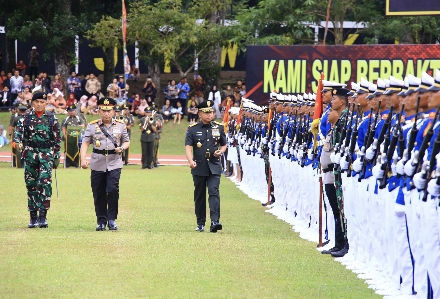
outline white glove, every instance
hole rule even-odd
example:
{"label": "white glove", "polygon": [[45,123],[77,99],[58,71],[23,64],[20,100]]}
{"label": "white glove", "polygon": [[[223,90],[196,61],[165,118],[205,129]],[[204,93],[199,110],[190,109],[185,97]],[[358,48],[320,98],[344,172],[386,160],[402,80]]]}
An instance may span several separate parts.
{"label": "white glove", "polygon": [[397,174],[402,175],[402,177],[405,173],[404,169],[405,163],[404,159],[402,159],[398,161],[396,166],[396,170]]}
{"label": "white glove", "polygon": [[352,165],[353,165],[353,169],[354,171],[359,173],[360,172],[361,172],[363,164],[360,159],[358,155],[358,158],[354,161]]}
{"label": "white glove", "polygon": [[282,151],[285,153],[289,152],[288,151],[288,144],[285,144],[283,147]]}
{"label": "white glove", "polygon": [[286,135],[286,139],[285,143],[288,143],[286,144],[290,143],[290,141],[291,139],[287,136]]}
{"label": "white glove", "polygon": [[265,138],[262,138],[262,142],[263,144],[267,144],[268,142],[268,141],[267,137],[263,137]]}
{"label": "white glove", "polygon": [[273,142],[269,142],[268,146],[271,151],[273,148]]}
{"label": "white glove", "polygon": [[[370,146],[367,150],[365,154],[366,159],[368,160],[372,160],[374,157],[375,151],[376,149],[374,147],[374,142],[373,145]],[[377,143],[377,140],[374,141]]]}
{"label": "white glove", "polygon": [[397,171],[396,167],[397,168],[395,163],[393,162],[391,165],[391,171],[394,177],[395,176],[397,175]]}
{"label": "white glove", "polygon": [[340,161],[340,164],[341,170],[345,170],[344,171],[349,169],[349,163],[346,158],[345,156],[344,159],[343,157]]}
{"label": "white glove", "polygon": [[341,154],[339,153],[335,153],[334,155],[334,159],[333,163],[336,164],[340,165],[339,164],[341,159]]}
{"label": "white glove", "polygon": [[255,147],[255,145],[253,142],[250,147],[250,150],[253,151],[254,151]]}
{"label": "white glove", "polygon": [[262,154],[262,148],[260,147],[258,147],[257,152],[258,154]]}
{"label": "white glove", "polygon": [[414,174],[416,166],[414,165],[412,165],[412,159],[411,159],[407,161],[404,166],[404,173],[408,176],[412,176]]}
{"label": "white glove", "polygon": [[420,172],[416,174],[415,174],[413,178],[413,182],[415,187],[420,190],[425,188],[426,184],[426,179],[422,178],[422,173]]}
{"label": "white glove", "polygon": [[281,139],[281,136],[279,135],[276,136],[276,140],[278,143]]}
{"label": "white glove", "polygon": [[298,159],[301,159],[301,161],[304,153],[302,149],[301,149],[299,150],[298,151]]}
{"label": "white glove", "polygon": [[308,149],[308,154],[307,155],[309,160],[313,160],[313,150],[312,149]]}
{"label": "white glove", "polygon": [[291,155],[295,157],[295,151],[293,146],[291,146],[289,150],[290,154]]}
{"label": "white glove", "polygon": [[278,151],[279,149],[280,144],[278,141],[275,145],[275,150]]}
{"label": "white glove", "polygon": [[429,183],[428,182],[427,192],[431,195],[435,197],[439,197],[440,195],[440,185],[437,184],[436,179],[431,179]]}
{"label": "white glove", "polygon": [[375,180],[380,179],[382,179],[384,175],[384,170],[381,169],[381,165],[383,164],[377,163],[372,169],[372,175],[377,179]]}
{"label": "white glove", "polygon": [[332,163],[335,163],[335,154],[333,151],[330,155],[330,159]]}

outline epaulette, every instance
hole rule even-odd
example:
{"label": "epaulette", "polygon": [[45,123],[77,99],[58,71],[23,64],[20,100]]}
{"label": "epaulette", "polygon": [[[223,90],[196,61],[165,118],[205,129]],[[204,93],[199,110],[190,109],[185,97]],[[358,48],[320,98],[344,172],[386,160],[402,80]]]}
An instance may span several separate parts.
{"label": "epaulette", "polygon": [[198,124],[199,123],[196,123],[189,125],[188,128],[192,127]]}
{"label": "epaulette", "polygon": [[123,121],[119,119],[115,119],[115,121],[120,123],[125,124],[124,121]]}
{"label": "epaulette", "polygon": [[212,122],[220,126],[223,126],[225,124],[215,121]]}
{"label": "epaulette", "polygon": [[94,124],[98,122],[100,120],[98,119],[95,120],[88,123],[90,124]]}

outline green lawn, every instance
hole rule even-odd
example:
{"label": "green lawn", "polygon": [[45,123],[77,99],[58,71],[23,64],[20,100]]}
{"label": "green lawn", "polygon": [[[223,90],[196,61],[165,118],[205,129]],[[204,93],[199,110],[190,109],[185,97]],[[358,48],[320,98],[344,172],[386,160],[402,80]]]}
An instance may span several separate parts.
{"label": "green lawn", "polygon": [[[185,133],[189,123],[185,120],[182,120],[181,124],[174,124],[171,122],[167,123],[164,125],[162,137],[160,147],[160,154],[165,155],[185,155],[184,143]],[[139,154],[141,153],[140,140],[140,130],[137,123],[132,129],[131,142],[131,153]],[[10,112],[0,112],[0,124],[4,125],[6,129],[9,125]],[[87,115],[87,121],[89,122],[99,117],[95,115]],[[8,145],[1,149],[4,151],[11,151],[10,145]],[[64,115],[57,115],[60,122],[67,116]],[[64,153],[64,146],[62,143],[62,150]],[[91,146],[89,150],[91,153]]]}
{"label": "green lawn", "polygon": [[48,215],[49,229],[27,229],[28,218],[26,196],[22,169],[11,169],[7,163],[0,163],[0,177],[6,178],[0,192],[0,209],[2,213],[0,232],[0,298],[351,298],[380,298],[352,273],[328,256],[324,256],[315,249],[316,244],[301,240],[288,224],[265,212],[259,202],[249,199],[228,180],[223,178],[221,184],[223,231],[216,234],[195,232],[195,220],[192,193],[192,179],[187,167],[164,166],[154,170],[145,171],[136,166],[130,166],[123,169],[118,223],[120,230],[116,232],[96,232],[93,202],[90,186],[90,171],[78,169],[58,169],[59,199],[56,199],[54,183],[54,198]]}

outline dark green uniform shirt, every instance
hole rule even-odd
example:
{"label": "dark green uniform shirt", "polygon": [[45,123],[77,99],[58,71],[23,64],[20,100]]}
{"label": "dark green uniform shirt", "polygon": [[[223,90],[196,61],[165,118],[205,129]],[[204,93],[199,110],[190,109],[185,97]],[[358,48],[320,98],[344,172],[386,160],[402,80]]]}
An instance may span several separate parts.
{"label": "dark green uniform shirt", "polygon": [[213,174],[221,174],[222,170],[220,162],[220,157],[215,157],[214,152],[219,149],[219,147],[226,145],[227,143],[223,125],[221,123],[213,122],[207,124],[199,123],[189,126],[186,134],[185,145],[192,146],[193,148],[193,160],[197,163],[197,167],[191,170],[192,175],[209,176],[210,172]]}

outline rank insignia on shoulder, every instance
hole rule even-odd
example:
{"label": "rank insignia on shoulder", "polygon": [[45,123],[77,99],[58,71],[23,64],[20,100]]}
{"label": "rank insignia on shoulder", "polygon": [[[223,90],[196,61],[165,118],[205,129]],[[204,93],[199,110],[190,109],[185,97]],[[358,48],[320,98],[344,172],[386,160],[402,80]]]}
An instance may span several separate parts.
{"label": "rank insignia on shoulder", "polygon": [[214,121],[212,122],[218,125],[223,126],[223,123],[216,121]]}
{"label": "rank insignia on shoulder", "polygon": [[194,126],[198,124],[199,123],[196,123],[189,125],[189,128]]}
{"label": "rank insignia on shoulder", "polygon": [[93,124],[98,123],[99,119],[96,119],[96,120],[89,122],[89,124]]}

